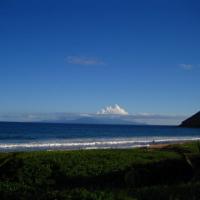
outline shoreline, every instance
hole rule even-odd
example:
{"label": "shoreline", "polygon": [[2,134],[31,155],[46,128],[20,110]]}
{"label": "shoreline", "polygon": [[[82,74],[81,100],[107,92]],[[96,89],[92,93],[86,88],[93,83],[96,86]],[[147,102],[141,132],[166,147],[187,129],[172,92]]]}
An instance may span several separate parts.
{"label": "shoreline", "polygon": [[[152,196],[152,191],[155,193],[152,199],[170,199],[173,191],[176,198],[177,191],[185,197],[180,199],[190,199],[195,187],[199,193],[199,178],[198,173],[200,162],[200,153],[199,142],[183,142],[185,143],[161,144],[152,144],[149,148],[121,149],[100,150],[76,151],[41,151],[10,153],[0,153],[1,169],[0,194],[6,198],[3,199],[18,199],[19,195],[23,199],[38,199],[38,194],[42,194],[42,199],[66,199],[66,194],[71,199],[94,199],[104,200],[108,199],[112,200],[116,199],[116,195],[123,194],[119,199],[140,199],[139,197],[146,197],[142,199],[149,199],[149,196]],[[160,198],[155,198],[161,192]],[[186,193],[184,191],[191,191],[191,194]],[[188,157],[182,155],[186,152]],[[135,193],[129,193],[130,189]],[[146,191],[146,195],[144,196],[144,191]],[[33,198],[33,193],[36,196]],[[127,198],[124,198],[126,194]],[[99,198],[93,198],[94,196]]]}
{"label": "shoreline", "polygon": [[171,145],[179,145],[192,142],[200,141],[198,137],[198,139],[182,140],[174,140],[162,141],[158,141],[154,140],[150,142],[149,141],[147,142],[139,143],[135,142],[134,145],[129,145],[127,144],[123,146],[124,145],[102,146],[95,145],[93,146],[88,145],[84,146],[65,146],[65,144],[58,145],[54,145],[48,144],[45,146],[40,146],[37,144],[36,143],[34,147],[28,147],[28,145],[22,146],[21,147],[16,145],[17,146],[11,146],[0,148],[0,153],[13,152],[29,152],[48,151],[69,151],[88,150],[104,150],[109,149],[107,150],[124,149],[137,149],[141,148],[154,149],[161,149],[166,148]]}

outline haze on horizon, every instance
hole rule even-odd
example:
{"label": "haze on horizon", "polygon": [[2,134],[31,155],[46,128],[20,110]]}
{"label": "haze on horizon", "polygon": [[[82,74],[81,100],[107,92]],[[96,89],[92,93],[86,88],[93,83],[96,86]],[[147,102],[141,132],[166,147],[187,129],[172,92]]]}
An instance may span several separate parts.
{"label": "haze on horizon", "polygon": [[[200,110],[199,104],[200,100],[200,53],[200,2],[193,0],[154,0],[150,1],[146,0],[137,1],[123,0],[113,1],[71,0],[67,1],[61,0],[10,1],[2,0],[0,4],[0,22],[1,26],[0,37],[0,90],[1,94],[0,103],[0,121],[8,120],[25,121],[30,120],[30,116],[37,119],[60,116],[72,113],[80,115],[95,115],[108,113],[115,114],[119,111],[125,118],[131,115],[145,117],[153,123],[162,119],[163,124],[176,124],[181,120]],[[119,107],[108,107],[118,103]]]}

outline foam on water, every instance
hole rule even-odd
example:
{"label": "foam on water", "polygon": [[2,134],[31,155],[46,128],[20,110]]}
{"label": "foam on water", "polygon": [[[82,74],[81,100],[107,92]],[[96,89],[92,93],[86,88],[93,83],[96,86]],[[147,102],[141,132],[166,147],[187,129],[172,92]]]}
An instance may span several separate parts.
{"label": "foam on water", "polygon": [[97,138],[93,139],[89,138],[73,139],[68,139],[46,140],[31,141],[23,142],[12,141],[1,143],[0,144],[0,151],[22,151],[27,150],[25,151],[32,150],[50,150],[67,149],[71,150],[78,149],[98,149],[119,148],[126,148],[143,147],[151,145],[151,144],[170,143],[185,141],[187,141],[200,140],[200,137],[183,137],[185,136],[179,137],[164,137],[154,136],[156,137],[150,136],[152,137],[147,137],[115,138]]}
{"label": "foam on water", "polygon": [[96,149],[119,148],[130,148],[147,146],[151,144],[162,143],[170,143],[184,141],[196,140],[200,139],[200,129],[194,129],[182,128],[174,126],[142,126],[120,125],[92,125],[64,124],[42,123],[14,123],[0,122],[0,151],[20,151],[43,150],[66,149]]}

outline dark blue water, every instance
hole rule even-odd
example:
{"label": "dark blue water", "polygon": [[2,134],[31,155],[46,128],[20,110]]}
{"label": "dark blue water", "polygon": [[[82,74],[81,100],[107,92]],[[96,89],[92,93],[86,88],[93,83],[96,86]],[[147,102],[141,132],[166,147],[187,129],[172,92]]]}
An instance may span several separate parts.
{"label": "dark blue water", "polygon": [[43,123],[18,123],[0,122],[0,151],[36,150],[65,149],[77,149],[100,148],[127,148],[140,146],[144,146],[148,145],[153,142],[161,143],[169,142],[191,140],[195,140],[200,139],[200,129],[181,128],[174,126],[143,126],[121,125],[93,125],[65,124]]}

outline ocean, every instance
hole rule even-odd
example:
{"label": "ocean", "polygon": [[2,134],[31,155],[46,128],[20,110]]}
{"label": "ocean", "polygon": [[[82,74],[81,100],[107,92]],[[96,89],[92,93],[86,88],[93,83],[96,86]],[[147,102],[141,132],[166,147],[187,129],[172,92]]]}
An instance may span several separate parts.
{"label": "ocean", "polygon": [[123,125],[103,125],[69,124],[41,123],[24,123],[4,122],[0,122],[0,152],[21,151],[44,150],[51,150],[66,149],[70,150],[79,149],[95,149],[118,148],[130,148],[148,146],[153,143],[169,143],[183,141],[196,140],[200,140],[200,129],[190,128],[185,128],[173,126],[145,126]]}

